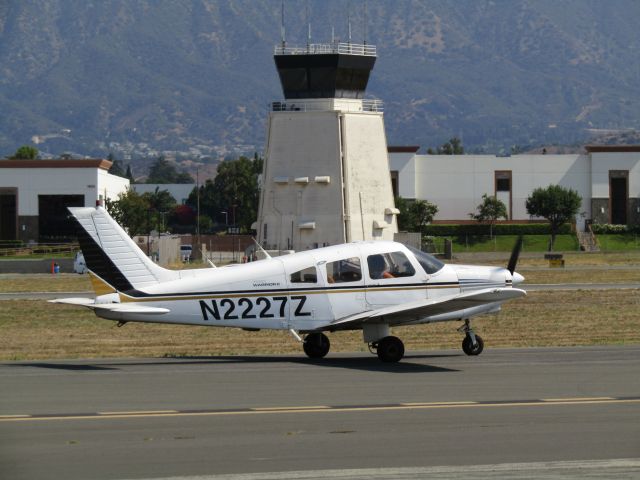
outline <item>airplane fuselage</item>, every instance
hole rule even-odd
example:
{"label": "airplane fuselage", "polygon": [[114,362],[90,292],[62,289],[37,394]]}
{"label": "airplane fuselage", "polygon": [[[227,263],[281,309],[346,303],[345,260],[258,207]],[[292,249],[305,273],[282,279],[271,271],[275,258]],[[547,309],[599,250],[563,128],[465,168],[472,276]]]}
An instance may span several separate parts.
{"label": "airplane fuselage", "polygon": [[[173,323],[253,329],[291,329],[302,332],[328,329],[333,321],[364,311],[494,287],[498,288],[511,287],[512,275],[505,268],[456,265],[444,265],[433,273],[427,273],[410,250],[401,244],[390,242],[362,242],[323,248],[245,264],[231,265],[215,269],[182,270],[180,278],[141,289],[98,297],[95,303],[119,301],[124,304],[134,303],[150,307],[164,307],[171,311],[160,314],[143,314],[96,310],[99,316],[113,320]],[[391,253],[409,264],[400,266],[403,270],[402,276],[376,277],[371,270],[369,256]],[[469,311],[462,310],[415,319],[411,324],[464,318],[498,310],[499,304],[486,304]],[[338,278],[333,278],[337,265],[344,270]]]}

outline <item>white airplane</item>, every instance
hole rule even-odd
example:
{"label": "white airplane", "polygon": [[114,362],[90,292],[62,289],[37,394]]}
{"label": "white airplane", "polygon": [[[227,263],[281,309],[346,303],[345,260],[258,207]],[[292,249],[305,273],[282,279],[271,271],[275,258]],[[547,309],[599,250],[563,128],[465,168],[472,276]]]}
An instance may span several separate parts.
{"label": "white airplane", "polygon": [[288,330],[303,346],[304,352],[311,358],[323,358],[330,350],[330,341],[323,331],[362,330],[364,342],[385,362],[397,362],[404,356],[404,345],[400,339],[390,335],[390,327],[449,321],[462,321],[463,351],[468,355],[479,355],[483,349],[483,340],[471,328],[470,319],[478,315],[499,312],[502,302],[527,295],[525,291],[514,287],[525,279],[515,271],[521,243],[516,244],[507,268],[484,266],[446,265],[432,256],[399,243],[382,241],[358,242],[321,248],[244,264],[202,269],[168,270],[153,263],[102,207],[68,208],[79,225],[78,235],[96,297],[57,299],[50,302],[82,306],[91,309],[101,318],[118,321],[120,327],[129,321],[232,327],[253,331],[264,329]]}

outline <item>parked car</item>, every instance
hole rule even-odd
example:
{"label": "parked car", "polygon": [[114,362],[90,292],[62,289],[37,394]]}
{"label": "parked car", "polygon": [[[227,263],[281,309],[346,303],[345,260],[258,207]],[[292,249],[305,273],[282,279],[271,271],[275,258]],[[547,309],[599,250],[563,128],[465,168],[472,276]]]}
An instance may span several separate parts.
{"label": "parked car", "polygon": [[192,245],[181,245],[180,248],[180,256],[182,261],[185,262],[190,262],[192,259]]}

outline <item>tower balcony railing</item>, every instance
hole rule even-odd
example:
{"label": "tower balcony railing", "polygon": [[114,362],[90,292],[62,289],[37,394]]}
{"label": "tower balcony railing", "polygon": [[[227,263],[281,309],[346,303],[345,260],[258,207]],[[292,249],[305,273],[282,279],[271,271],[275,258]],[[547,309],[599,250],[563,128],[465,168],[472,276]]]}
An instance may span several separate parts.
{"label": "tower balcony railing", "polygon": [[275,112],[310,111],[327,111],[336,110],[348,112],[383,112],[383,101],[376,99],[364,99],[360,100],[348,99],[326,99],[322,100],[293,100],[272,102],[270,105],[270,110]]}
{"label": "tower balcony railing", "polygon": [[336,42],[327,44],[309,44],[305,46],[291,46],[275,45],[274,55],[295,55],[318,54],[340,54],[366,56],[376,56],[376,46],[365,44],[341,43]]}

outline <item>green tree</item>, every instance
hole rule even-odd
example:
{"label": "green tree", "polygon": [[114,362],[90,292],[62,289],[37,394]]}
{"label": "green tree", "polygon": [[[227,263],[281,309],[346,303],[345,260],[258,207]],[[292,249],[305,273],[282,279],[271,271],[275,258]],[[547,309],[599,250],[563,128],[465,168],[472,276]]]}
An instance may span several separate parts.
{"label": "green tree", "polygon": [[107,173],[125,178],[127,178],[124,170],[124,166],[122,162],[116,158],[112,153],[108,153],[107,160],[111,161],[112,165]]}
{"label": "green tree", "polygon": [[[200,186],[199,194],[200,198],[200,212],[208,215],[213,219],[220,218],[222,211],[227,212],[228,223],[236,225],[245,231],[249,231],[252,223],[256,221],[259,197],[258,175],[262,172],[263,160],[256,155],[252,160],[243,156],[235,160],[225,161],[218,166],[217,175],[213,181],[207,180],[204,185]],[[194,189],[189,198],[187,203],[195,209],[197,204],[197,193]]]}
{"label": "green tree", "polygon": [[417,200],[413,201],[405,199],[401,197],[396,197],[395,202],[396,207],[401,211],[398,217],[398,226],[399,230],[408,231],[413,231],[422,232],[424,227],[431,222],[438,211],[438,206],[425,200]]}
{"label": "green tree", "polygon": [[126,173],[125,174],[125,178],[128,178],[131,184],[136,183],[132,173],[131,166],[129,165],[127,165]]}
{"label": "green tree", "polygon": [[176,166],[167,160],[164,156],[159,156],[151,166],[149,172],[146,183],[153,184],[166,184],[179,183],[183,184],[188,183],[194,183],[193,178],[188,173],[182,172],[178,172]]}
{"label": "green tree", "polygon": [[148,218],[152,228],[159,231],[166,231],[170,219],[177,205],[177,203],[173,196],[165,189],[160,191],[160,187],[156,187],[154,192],[145,192],[142,196],[148,204],[148,208],[150,211]]}
{"label": "green tree", "polygon": [[500,218],[508,219],[507,208],[505,204],[495,196],[490,196],[486,194],[482,194],[482,203],[479,204],[476,209],[477,213],[469,213],[470,217],[481,223],[488,223],[490,227],[490,237],[493,238],[493,227]]}
{"label": "green tree", "polygon": [[151,229],[150,209],[149,196],[141,195],[136,192],[131,188],[125,192],[120,194],[117,200],[113,201],[107,199],[106,204],[106,208],[109,213],[128,233],[132,237],[136,235],[147,234]]}
{"label": "green tree", "polygon": [[582,198],[575,190],[557,185],[550,185],[545,188],[536,188],[526,200],[526,206],[527,212],[531,215],[546,218],[550,225],[551,235],[549,245],[549,251],[552,251],[558,231],[563,224],[572,221],[580,209]]}
{"label": "green tree", "polygon": [[19,147],[11,158],[14,159],[29,160],[33,160],[37,158],[39,152],[37,148],[29,145],[24,145]]}
{"label": "green tree", "polygon": [[415,224],[418,230],[422,233],[423,229],[427,224],[431,223],[438,210],[437,206],[425,200],[416,200],[411,206],[410,210],[411,210]]}
{"label": "green tree", "polygon": [[464,154],[464,148],[462,145],[462,141],[456,137],[452,137],[449,141],[438,147],[435,151],[431,148],[428,148],[427,153],[433,155],[459,155]]}

